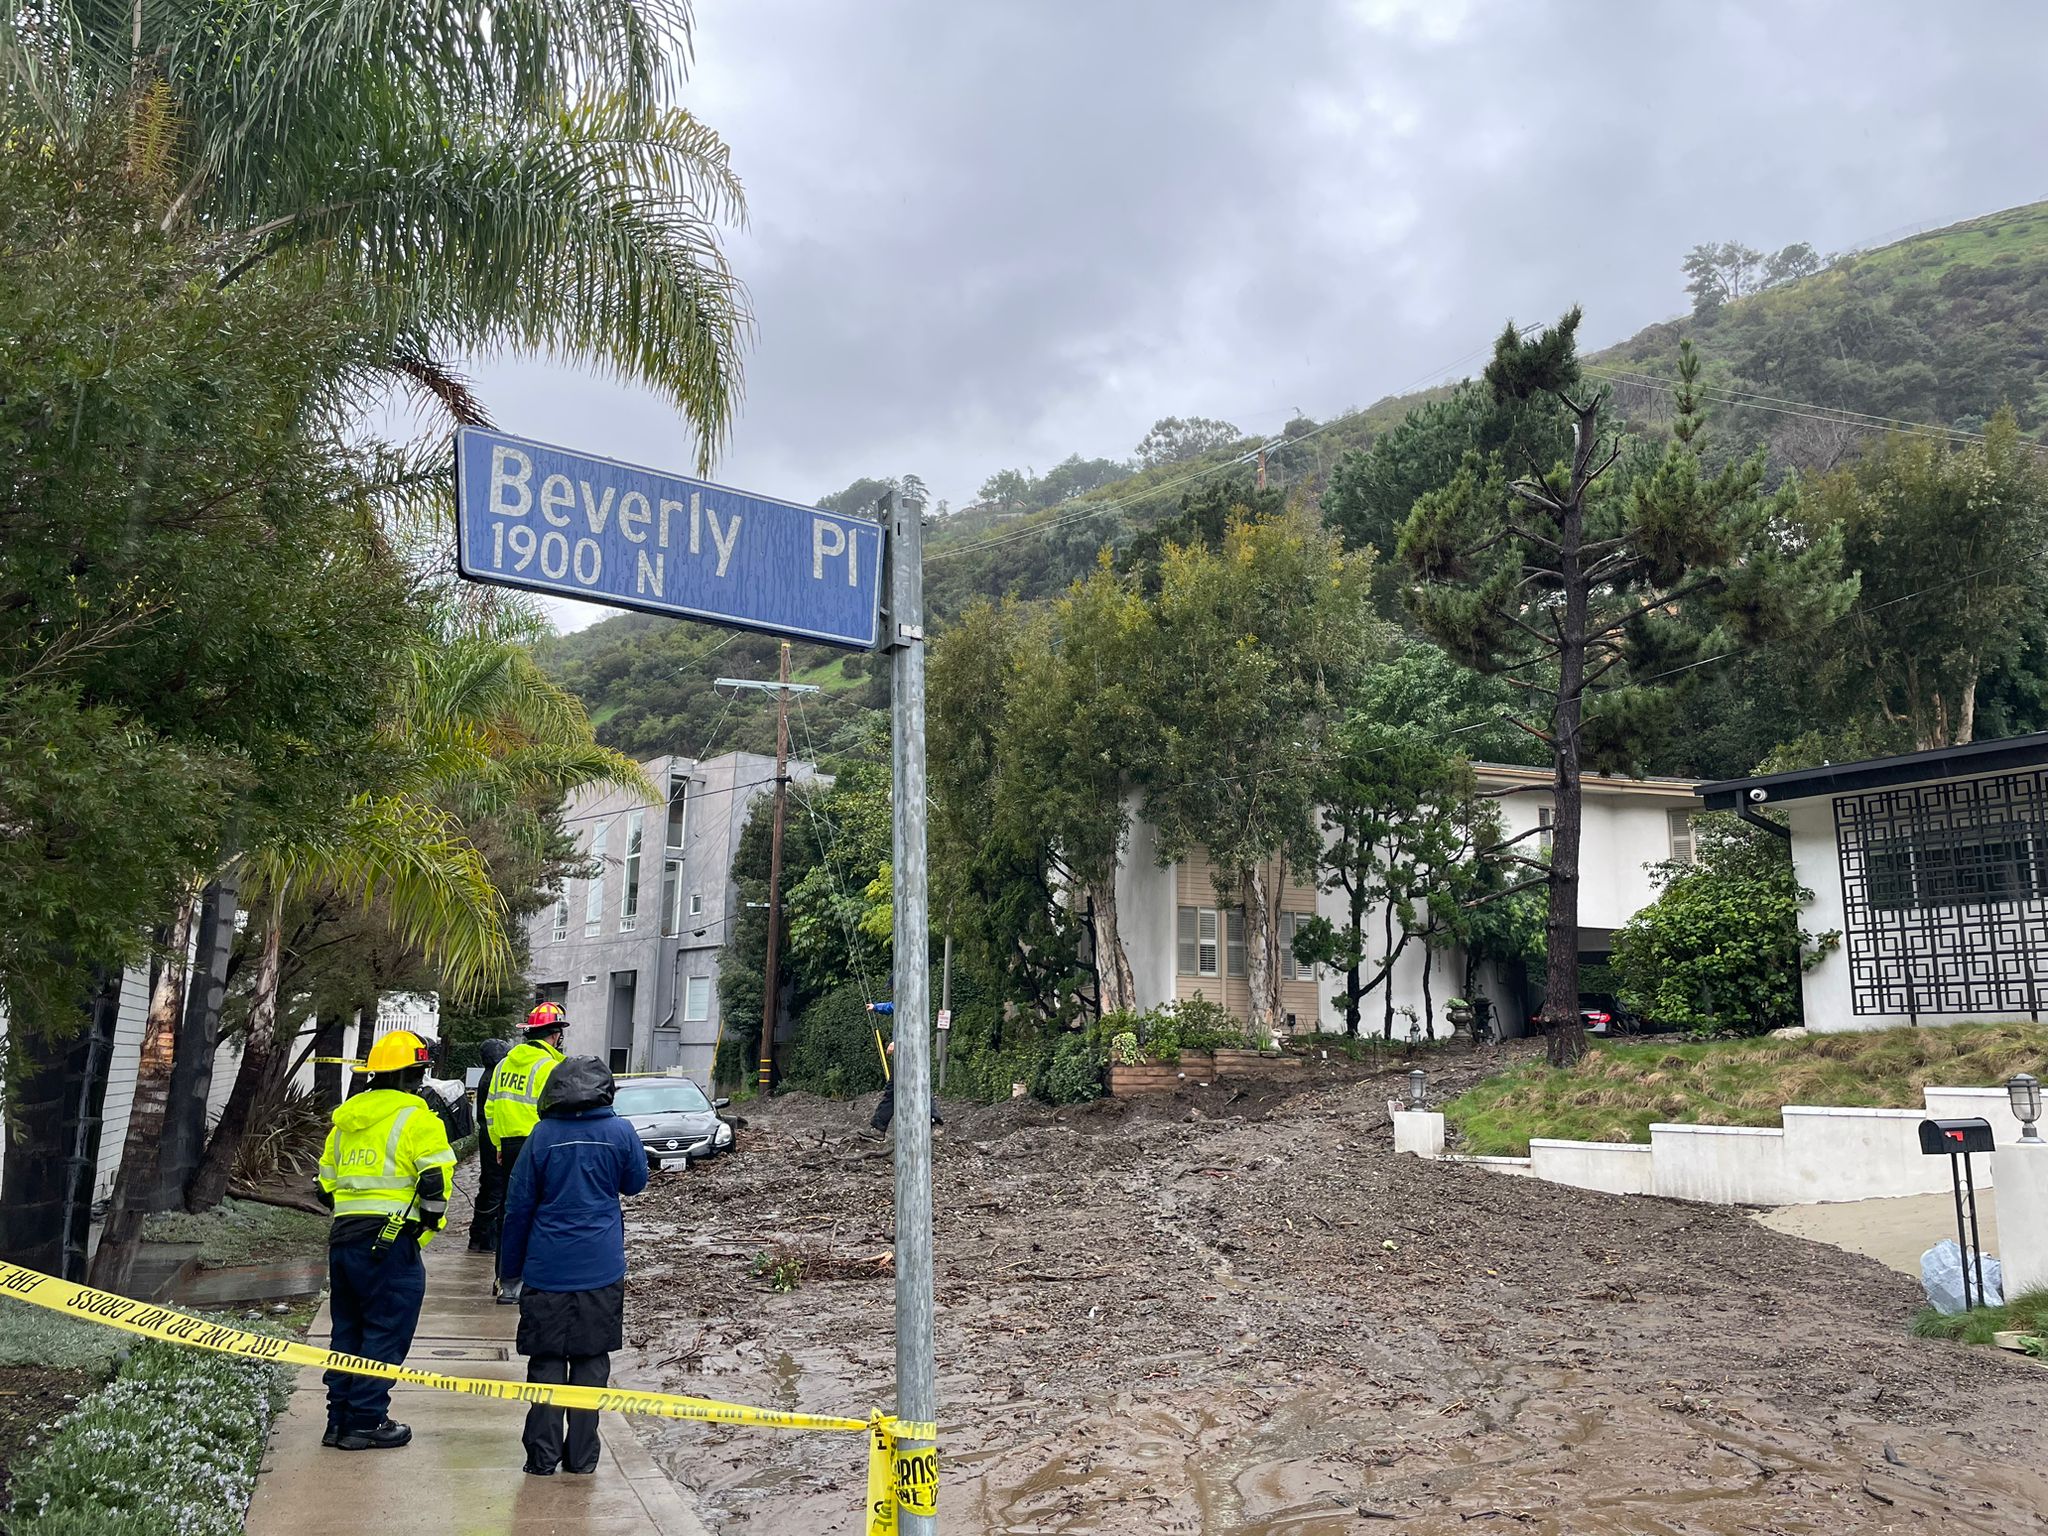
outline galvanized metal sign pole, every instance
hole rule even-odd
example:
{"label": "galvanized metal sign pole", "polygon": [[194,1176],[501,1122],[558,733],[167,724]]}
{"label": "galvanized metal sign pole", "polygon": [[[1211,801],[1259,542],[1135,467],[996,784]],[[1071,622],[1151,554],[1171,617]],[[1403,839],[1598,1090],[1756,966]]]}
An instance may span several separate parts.
{"label": "galvanized metal sign pole", "polygon": [[[934,1314],[928,886],[926,852],[925,660],[922,558],[922,503],[892,491],[887,499],[889,583],[888,643],[892,654],[893,892],[895,991],[895,1236],[898,1417],[928,1423],[937,1420],[934,1350]],[[937,1517],[905,1513],[900,1528],[910,1536],[932,1536]]]}

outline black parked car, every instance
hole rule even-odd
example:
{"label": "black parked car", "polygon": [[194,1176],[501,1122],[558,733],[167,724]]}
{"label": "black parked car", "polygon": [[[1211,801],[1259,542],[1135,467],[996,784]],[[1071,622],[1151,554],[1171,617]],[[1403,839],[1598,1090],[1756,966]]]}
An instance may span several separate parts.
{"label": "black parked car", "polygon": [[731,1102],[724,1098],[711,1102],[694,1082],[684,1077],[661,1076],[620,1079],[612,1108],[632,1125],[647,1152],[650,1168],[656,1171],[668,1166],[681,1166],[730,1151],[734,1145],[734,1127],[716,1113]]}

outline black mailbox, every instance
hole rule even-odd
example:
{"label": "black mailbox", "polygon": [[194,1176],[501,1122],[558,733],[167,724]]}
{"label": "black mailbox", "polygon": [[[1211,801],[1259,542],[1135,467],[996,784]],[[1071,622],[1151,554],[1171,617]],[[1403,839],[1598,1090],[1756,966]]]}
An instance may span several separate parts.
{"label": "black mailbox", "polygon": [[1974,1118],[1924,1119],[1919,1124],[1920,1149],[1925,1155],[1947,1155],[1962,1153],[1992,1152],[1994,1148],[1993,1131],[1987,1119]]}

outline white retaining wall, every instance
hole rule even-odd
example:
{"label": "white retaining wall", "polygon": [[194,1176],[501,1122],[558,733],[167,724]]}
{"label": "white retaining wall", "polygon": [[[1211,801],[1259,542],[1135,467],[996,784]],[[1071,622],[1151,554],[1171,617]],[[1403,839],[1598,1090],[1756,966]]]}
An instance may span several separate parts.
{"label": "white retaining wall", "polygon": [[[1948,1158],[1921,1154],[1917,1128],[1924,1118],[1982,1117],[1990,1123],[2000,1149],[2018,1142],[2019,1128],[2001,1089],[1928,1087],[1925,1109],[1785,1106],[1777,1128],[1661,1123],[1652,1125],[1650,1143],[1611,1143],[1532,1138],[1529,1159],[1456,1158],[1488,1166],[1515,1163],[1512,1171],[1575,1187],[1617,1194],[1645,1194],[1717,1204],[1769,1206],[1839,1202],[1947,1192],[1952,1184]],[[1979,1187],[1991,1187],[1994,1159],[1977,1158],[1973,1170]]]}

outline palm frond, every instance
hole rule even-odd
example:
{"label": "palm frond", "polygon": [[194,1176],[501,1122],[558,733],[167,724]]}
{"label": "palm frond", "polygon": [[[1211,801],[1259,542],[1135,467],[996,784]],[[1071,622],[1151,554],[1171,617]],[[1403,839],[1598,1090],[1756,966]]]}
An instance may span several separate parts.
{"label": "palm frond", "polygon": [[537,349],[586,360],[665,393],[694,426],[704,467],[729,431],[741,395],[742,351],[753,327],[745,290],[726,262],[716,225],[739,214],[744,195],[718,137],[684,111],[643,111],[617,96],[522,122],[476,124],[455,137],[422,118],[395,124],[372,156],[341,166],[308,194],[307,211],[290,226],[289,238],[365,281],[392,306],[393,333],[430,331],[448,345]]}
{"label": "palm frond", "polygon": [[363,796],[329,828],[252,850],[244,859],[247,884],[272,891],[331,889],[366,907],[380,906],[395,933],[436,962],[453,993],[473,996],[511,974],[515,963],[505,902],[492,883],[485,862],[453,817],[434,805],[405,796]]}

